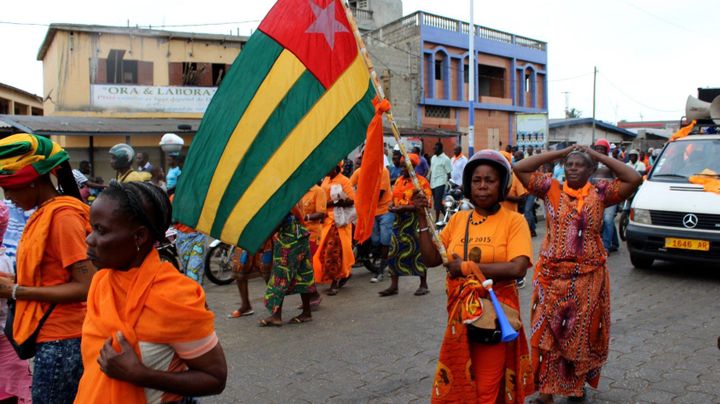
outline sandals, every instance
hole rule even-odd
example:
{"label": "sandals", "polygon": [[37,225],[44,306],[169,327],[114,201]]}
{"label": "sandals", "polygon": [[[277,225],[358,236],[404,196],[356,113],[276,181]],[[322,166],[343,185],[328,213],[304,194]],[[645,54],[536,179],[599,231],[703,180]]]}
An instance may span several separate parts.
{"label": "sandals", "polygon": [[301,316],[297,316],[295,317],[294,317],[287,323],[292,324],[300,324],[308,322],[310,322],[314,319],[312,317],[302,318]]}
{"label": "sandals", "polygon": [[398,289],[396,288],[388,288],[379,292],[377,293],[381,296],[379,297],[385,297],[398,294]]}
{"label": "sandals", "polygon": [[261,327],[281,327],[282,325],[282,323],[276,323],[267,319],[263,319],[261,320],[260,320],[258,325]]}
{"label": "sandals", "polygon": [[420,296],[428,294],[430,292],[428,288],[424,287],[419,287],[414,293],[415,296]]}
{"label": "sandals", "polygon": [[228,315],[228,318],[238,318],[246,316],[249,316],[254,314],[254,310],[250,309],[250,310],[243,312],[241,312],[238,310],[233,311],[232,313]]}

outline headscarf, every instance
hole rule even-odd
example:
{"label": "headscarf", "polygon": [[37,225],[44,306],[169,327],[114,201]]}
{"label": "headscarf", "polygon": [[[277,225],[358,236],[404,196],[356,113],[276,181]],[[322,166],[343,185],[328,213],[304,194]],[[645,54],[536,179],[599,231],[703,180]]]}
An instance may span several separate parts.
{"label": "headscarf", "polygon": [[[418,155],[414,153],[409,153],[408,156],[413,167],[415,167],[419,165],[420,161],[420,159]],[[401,158],[401,162],[404,163],[404,158],[405,157]]]}
{"label": "headscarf", "polygon": [[70,158],[67,152],[55,142],[47,138],[31,134],[24,133],[9,136],[0,140],[0,187],[7,188],[22,188],[42,176],[52,172],[56,167]]}

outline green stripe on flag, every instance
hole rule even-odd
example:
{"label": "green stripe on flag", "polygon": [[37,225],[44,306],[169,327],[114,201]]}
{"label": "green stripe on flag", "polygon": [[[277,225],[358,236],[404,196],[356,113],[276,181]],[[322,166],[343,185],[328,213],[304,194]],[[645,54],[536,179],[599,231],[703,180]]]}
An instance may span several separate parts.
{"label": "green stripe on flag", "polygon": [[219,88],[209,104],[197,133],[193,139],[183,171],[193,173],[193,176],[181,175],[176,193],[183,195],[174,202],[174,219],[192,227],[197,224],[212,177],[232,132],[263,81],[284,48],[258,29],[248,41],[228,72]]}
{"label": "green stripe on flag", "polygon": [[[367,127],[374,114],[372,101],[376,94],[370,81],[367,91],[363,97],[348,113],[344,118],[322,142],[294,172],[252,219],[244,230],[238,242],[250,252],[255,252],[264,242],[274,228],[289,212],[292,207],[317,181],[321,179],[345,156],[364,141]],[[252,193],[252,188],[247,191]]]}
{"label": "green stripe on flag", "polygon": [[280,147],[287,137],[322,95],[326,91],[319,82],[310,72],[306,70],[297,81],[269,118],[258,134],[234,173],[231,182],[232,186],[227,188],[215,217],[212,230],[212,234],[220,234],[228,217],[239,200],[265,165],[272,154]]}

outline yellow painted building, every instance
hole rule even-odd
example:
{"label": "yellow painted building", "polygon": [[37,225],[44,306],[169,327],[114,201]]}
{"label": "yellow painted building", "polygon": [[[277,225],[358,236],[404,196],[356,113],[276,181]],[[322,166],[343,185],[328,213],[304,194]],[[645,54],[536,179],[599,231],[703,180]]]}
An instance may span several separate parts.
{"label": "yellow painted building", "polygon": [[[165,127],[173,127],[172,120],[200,119],[220,83],[248,39],[243,36],[191,33],[135,28],[66,24],[51,24],[36,58],[43,62],[43,89],[45,116],[81,117],[93,120],[95,124],[105,118],[108,131],[100,136],[88,136],[86,132],[67,133],[54,138],[70,151],[73,167],[83,159],[94,163],[95,172],[106,179],[113,173],[107,166],[109,147],[119,142],[128,142],[138,151],[149,153],[151,163],[158,164],[164,159],[158,145],[162,133],[118,133],[110,127],[116,119],[155,119],[163,121]],[[179,129],[177,133],[189,140],[195,132]]]}
{"label": "yellow painted building", "polygon": [[0,83],[0,114],[5,115],[43,115],[43,107],[42,98],[36,95],[6,84]]}

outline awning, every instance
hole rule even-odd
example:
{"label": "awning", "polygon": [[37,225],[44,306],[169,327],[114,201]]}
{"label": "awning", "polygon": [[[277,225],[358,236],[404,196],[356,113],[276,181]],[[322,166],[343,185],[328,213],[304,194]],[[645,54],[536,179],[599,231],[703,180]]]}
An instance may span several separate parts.
{"label": "awning", "polygon": [[148,136],[162,135],[166,133],[193,134],[197,132],[201,119],[145,118],[112,118],[90,117],[40,116],[8,115],[0,115],[0,130],[5,133],[13,133],[24,132],[47,136],[53,135],[64,136]]}

